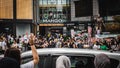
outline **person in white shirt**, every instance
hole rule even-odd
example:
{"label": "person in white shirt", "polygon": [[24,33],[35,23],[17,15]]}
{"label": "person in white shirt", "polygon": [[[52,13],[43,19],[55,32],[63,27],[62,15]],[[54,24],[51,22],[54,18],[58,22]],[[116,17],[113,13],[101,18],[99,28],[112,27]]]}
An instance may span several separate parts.
{"label": "person in white shirt", "polygon": [[0,42],[0,46],[3,51],[5,51],[7,47],[6,44],[6,42],[1,38]]}

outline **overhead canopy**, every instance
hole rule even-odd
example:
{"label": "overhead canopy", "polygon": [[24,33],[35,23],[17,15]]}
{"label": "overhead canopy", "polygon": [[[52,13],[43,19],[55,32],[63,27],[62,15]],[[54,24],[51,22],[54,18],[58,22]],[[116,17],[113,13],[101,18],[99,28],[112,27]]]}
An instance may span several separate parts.
{"label": "overhead canopy", "polygon": [[102,38],[100,39],[104,38],[108,38],[112,37],[116,38],[118,35],[111,34],[109,35],[97,35],[94,37],[98,38]]}

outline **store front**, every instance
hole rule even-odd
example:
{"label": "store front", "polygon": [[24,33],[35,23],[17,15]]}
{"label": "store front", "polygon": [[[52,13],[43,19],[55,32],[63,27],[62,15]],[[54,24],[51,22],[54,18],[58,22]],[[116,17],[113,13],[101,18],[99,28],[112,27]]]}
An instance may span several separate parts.
{"label": "store front", "polygon": [[42,31],[44,28],[45,32],[43,33],[47,33],[48,31],[55,32],[60,32],[61,33],[63,29],[64,25],[64,23],[70,20],[70,1],[68,0],[39,0],[39,16],[40,20],[39,24],[41,29],[40,28],[40,33],[43,34]]}
{"label": "store front", "polygon": [[4,22],[0,22],[0,35],[5,34],[13,34],[13,31],[12,33],[13,30],[13,26],[12,28],[13,24],[13,23]]}

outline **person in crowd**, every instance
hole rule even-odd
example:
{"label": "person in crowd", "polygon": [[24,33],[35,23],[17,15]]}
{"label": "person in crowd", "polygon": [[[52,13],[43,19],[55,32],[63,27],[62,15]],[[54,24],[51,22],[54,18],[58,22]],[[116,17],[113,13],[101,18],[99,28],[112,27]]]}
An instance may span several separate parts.
{"label": "person in crowd", "polygon": [[55,47],[57,48],[61,48],[62,47],[61,44],[62,44],[59,39],[56,39],[56,43]]}
{"label": "person in crowd", "polygon": [[55,46],[55,44],[52,39],[51,41],[50,39],[49,43],[48,48],[54,48]]}
{"label": "person in crowd", "polygon": [[[32,51],[33,59],[33,60],[25,64],[19,66],[21,66],[21,68],[33,68],[37,65],[39,61],[39,57],[37,52],[36,49],[35,45],[34,44],[35,37],[34,34],[31,33],[29,41],[30,46]],[[9,57],[14,59],[18,62],[20,63],[18,64],[21,64],[21,58],[20,54],[21,54],[19,49],[17,48],[10,48],[6,50],[4,56],[5,57]]]}
{"label": "person in crowd", "polygon": [[24,51],[27,51],[28,49],[29,38],[28,34],[27,34],[23,36],[23,41]]}
{"label": "person in crowd", "polygon": [[0,68],[20,68],[20,66],[18,62],[14,59],[6,57],[5,58],[1,58],[0,61]]}
{"label": "person in crowd", "polygon": [[[96,20],[97,25],[100,31],[104,31],[105,29],[105,26],[104,21],[102,17],[100,17],[100,14],[98,14]],[[103,29],[104,27],[104,30]]]}
{"label": "person in crowd", "polygon": [[70,48],[70,45],[69,47],[68,42],[64,42],[62,48]]}
{"label": "person in crowd", "polygon": [[82,45],[83,41],[82,39],[78,39],[77,42],[78,43],[77,46],[79,48],[83,48],[83,43]]}
{"label": "person in crowd", "polygon": [[2,44],[1,46],[2,42],[2,38],[0,36],[0,51],[2,51]]}
{"label": "person in crowd", "polygon": [[108,47],[103,43],[101,43],[100,48],[102,50],[108,50]]}
{"label": "person in crowd", "polygon": [[12,45],[11,46],[11,47],[18,48],[18,45],[16,40],[14,40]]}
{"label": "person in crowd", "polygon": [[62,55],[58,57],[56,61],[56,68],[71,68],[71,62],[69,58],[69,57]]}
{"label": "person in crowd", "polygon": [[72,45],[72,48],[78,48],[78,47],[74,42]]}
{"label": "person in crowd", "polygon": [[22,43],[23,45],[22,37],[20,36],[18,36],[17,40],[16,38],[17,43],[17,47],[22,51]]}
{"label": "person in crowd", "polygon": [[85,42],[83,46],[84,49],[89,49],[90,47],[90,45],[89,44]]}
{"label": "person in crowd", "polygon": [[0,50],[3,54],[4,52],[7,48],[6,43],[3,37],[0,37]]}
{"label": "person in crowd", "polygon": [[110,61],[109,57],[105,54],[99,54],[95,56],[94,62],[95,68],[110,68]]}
{"label": "person in crowd", "polygon": [[93,46],[92,48],[95,50],[99,50],[100,48],[100,46],[98,42],[96,41]]}

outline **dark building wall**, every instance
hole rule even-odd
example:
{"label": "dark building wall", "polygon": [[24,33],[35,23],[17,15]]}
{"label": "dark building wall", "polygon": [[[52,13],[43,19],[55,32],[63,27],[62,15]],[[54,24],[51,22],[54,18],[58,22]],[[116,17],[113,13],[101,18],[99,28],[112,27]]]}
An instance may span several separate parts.
{"label": "dark building wall", "polygon": [[[3,26],[1,27],[0,28],[4,30],[7,28],[5,27],[9,28],[9,32],[8,30],[9,33],[17,35],[18,32],[22,31],[22,27],[19,26],[19,24],[25,24],[24,27],[26,27],[30,26],[30,28],[26,28],[25,30],[29,29],[28,30],[29,32],[27,33],[34,32],[34,30],[31,30],[35,27],[31,26],[34,24],[33,19],[33,0],[0,0],[0,26]],[[6,31],[0,31],[0,33],[6,33]],[[23,32],[24,34],[27,32]],[[19,30],[21,31],[18,31]]]}
{"label": "dark building wall", "polygon": [[100,11],[99,11],[102,17],[103,16],[107,16],[120,15],[120,0],[99,0],[99,7]]}
{"label": "dark building wall", "polygon": [[81,0],[73,2],[75,3],[75,16],[78,17],[89,16],[93,15],[92,12],[92,8],[93,10],[92,5],[92,0]]}

